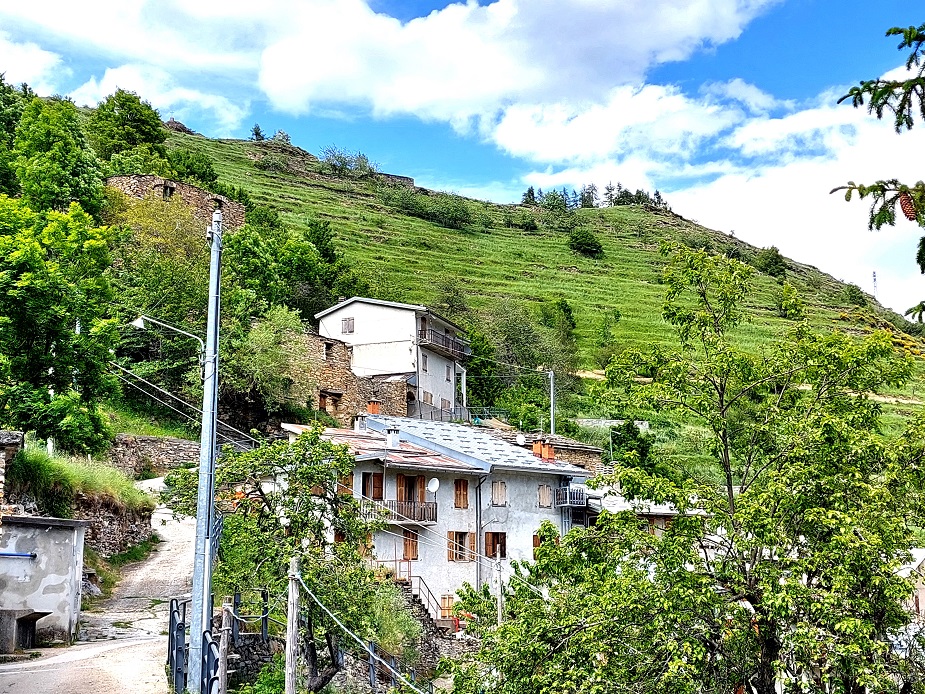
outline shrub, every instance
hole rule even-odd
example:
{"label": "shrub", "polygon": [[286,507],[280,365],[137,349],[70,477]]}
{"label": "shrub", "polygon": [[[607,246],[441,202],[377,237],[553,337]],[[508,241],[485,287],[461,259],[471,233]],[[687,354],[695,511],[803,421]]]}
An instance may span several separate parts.
{"label": "shrub", "polygon": [[578,227],[570,232],[568,242],[568,246],[572,251],[588,257],[599,258],[603,255],[603,248],[597,236],[589,229],[582,227]]}
{"label": "shrub", "polygon": [[805,318],[805,306],[794,287],[788,282],[784,282],[780,289],[775,295],[775,306],[779,316],[793,320],[801,320]]}
{"label": "shrub", "polygon": [[205,154],[185,149],[175,149],[168,152],[168,160],[175,171],[179,180],[206,188],[213,186],[218,181],[218,175],[214,167],[212,159]]}
{"label": "shrub", "polygon": [[776,246],[771,247],[762,249],[754,256],[753,266],[761,272],[768,275],[782,280],[786,273],[786,262]]}
{"label": "shrub", "polygon": [[255,166],[259,169],[266,171],[277,172],[284,172],[288,170],[288,158],[282,155],[270,153],[263,156],[255,162]]}
{"label": "shrub", "polygon": [[856,284],[847,284],[843,290],[845,297],[849,304],[861,307],[865,307],[869,304],[867,298],[861,289]]}

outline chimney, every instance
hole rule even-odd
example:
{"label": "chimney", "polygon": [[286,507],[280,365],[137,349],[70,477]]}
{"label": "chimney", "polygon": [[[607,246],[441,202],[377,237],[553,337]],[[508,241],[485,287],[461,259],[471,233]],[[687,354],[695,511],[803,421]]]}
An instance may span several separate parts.
{"label": "chimney", "polygon": [[373,398],[368,401],[367,409],[367,413],[375,415],[380,414],[380,408],[381,402],[377,399]]}
{"label": "chimney", "polygon": [[386,449],[395,449],[399,448],[399,429],[395,427],[389,427],[386,431]]}
{"label": "chimney", "polygon": [[555,454],[554,447],[552,443],[542,443],[542,458],[545,460],[555,460]]}
{"label": "chimney", "polygon": [[354,420],[354,432],[362,432],[366,431],[366,413],[358,413]]}
{"label": "chimney", "polygon": [[539,438],[532,443],[532,453],[537,457],[542,457],[542,452],[543,443]]}

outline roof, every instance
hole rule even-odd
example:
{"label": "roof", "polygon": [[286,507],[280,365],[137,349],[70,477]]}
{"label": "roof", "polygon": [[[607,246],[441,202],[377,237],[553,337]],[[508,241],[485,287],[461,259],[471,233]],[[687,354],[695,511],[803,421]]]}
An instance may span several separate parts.
{"label": "roof", "polygon": [[523,436],[525,440],[525,445],[529,445],[538,440],[550,443],[557,449],[588,452],[598,455],[604,453],[602,448],[581,442],[567,437],[555,434],[529,433],[510,430],[500,430],[493,427],[484,429],[491,435],[500,438],[512,444],[517,445],[517,436]]}
{"label": "roof", "polygon": [[428,313],[458,330],[461,332],[466,332],[463,328],[424,305],[401,303],[363,297],[352,297],[320,312],[315,314],[314,318],[319,319],[335,311],[357,302],[369,304],[414,311],[417,313]]}
{"label": "roof", "polygon": [[367,415],[367,428],[379,431],[392,427],[399,429],[401,439],[479,468],[485,471],[506,470],[580,477],[587,477],[587,471],[580,467],[557,460],[543,460],[525,449],[507,442],[481,429],[454,423],[375,415]]}
{"label": "roof", "polygon": [[[380,460],[387,467],[409,469],[446,471],[461,474],[480,474],[482,470],[462,462],[404,441],[400,442],[398,448],[387,449],[385,435],[372,430],[356,431],[350,429],[328,428],[323,431],[323,437],[333,443],[347,445],[358,461],[367,460]],[[281,425],[284,430],[297,434],[311,430],[312,426],[285,423]]]}

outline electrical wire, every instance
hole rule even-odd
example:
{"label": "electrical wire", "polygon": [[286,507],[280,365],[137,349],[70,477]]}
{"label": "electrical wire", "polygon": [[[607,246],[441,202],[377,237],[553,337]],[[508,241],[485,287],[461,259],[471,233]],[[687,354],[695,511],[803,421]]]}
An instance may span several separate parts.
{"label": "electrical wire", "polygon": [[343,631],[354,639],[363,650],[387,669],[406,686],[418,694],[424,694],[424,692],[417,688],[400,672],[392,667],[390,663],[381,658],[372,651],[364,641],[345,626],[332,611],[327,608],[308,587],[300,575],[296,574],[294,577],[301,585],[303,589],[308,595]]}

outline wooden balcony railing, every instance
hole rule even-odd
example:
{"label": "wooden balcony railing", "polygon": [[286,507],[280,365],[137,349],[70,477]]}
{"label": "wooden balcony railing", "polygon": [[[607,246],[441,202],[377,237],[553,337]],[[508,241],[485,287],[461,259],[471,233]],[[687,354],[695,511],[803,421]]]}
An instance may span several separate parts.
{"label": "wooden balcony railing", "polygon": [[395,523],[424,522],[429,523],[437,521],[437,502],[424,502],[383,500],[379,501],[365,500],[362,503],[362,513],[368,517],[383,517],[386,521]]}
{"label": "wooden balcony railing", "polygon": [[432,347],[439,351],[443,351],[456,358],[462,359],[472,355],[471,347],[465,342],[456,338],[439,332],[433,329],[418,330],[418,338],[419,344]]}

